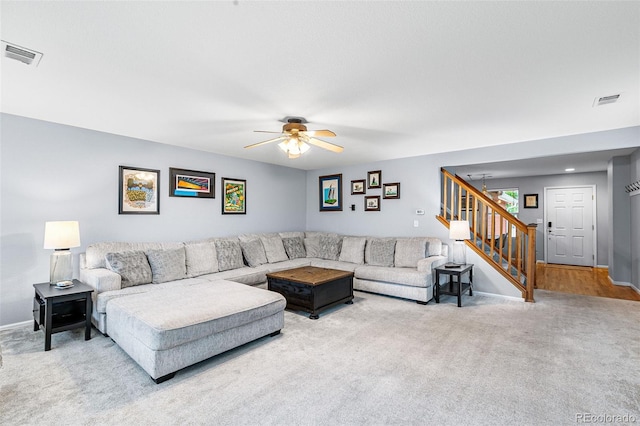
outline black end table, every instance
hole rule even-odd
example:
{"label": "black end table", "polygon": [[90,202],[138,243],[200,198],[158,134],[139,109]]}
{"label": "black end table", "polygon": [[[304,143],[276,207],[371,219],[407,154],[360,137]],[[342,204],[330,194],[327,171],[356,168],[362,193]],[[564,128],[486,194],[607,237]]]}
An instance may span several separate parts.
{"label": "black end table", "polygon": [[92,303],[91,294],[95,289],[77,280],[73,280],[74,287],[62,289],[48,283],[33,284],[35,291],[33,310],[34,324],[34,332],[44,325],[45,337],[45,351],[49,351],[51,347],[51,334],[60,332],[85,327],[85,340],[91,340],[91,325]]}
{"label": "black end table", "polygon": [[[439,266],[435,268],[436,279],[435,288],[435,299],[436,303],[440,303],[440,294],[453,295],[457,296],[458,307],[461,307],[461,295],[468,287],[470,296],[473,296],[472,284],[473,286],[473,264],[467,264],[454,267]],[[440,279],[440,274],[449,276],[448,284],[449,290],[444,292],[441,288]],[[462,275],[468,272],[469,282],[467,283],[462,283]],[[453,277],[457,277],[457,279],[454,283]]]}

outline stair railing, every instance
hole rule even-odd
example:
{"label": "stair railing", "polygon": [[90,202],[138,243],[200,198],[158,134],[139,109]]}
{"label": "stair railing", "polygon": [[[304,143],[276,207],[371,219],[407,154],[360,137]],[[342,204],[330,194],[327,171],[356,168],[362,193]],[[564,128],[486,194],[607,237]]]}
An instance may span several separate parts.
{"label": "stair railing", "polygon": [[458,176],[452,174],[445,169],[441,169],[442,177],[441,211],[437,218],[448,228],[451,220],[468,220],[470,227],[471,239],[466,241],[467,245],[482,257],[521,291],[524,299],[529,302],[534,302],[535,273],[536,261],[535,254],[536,224],[526,225],[488,196]]}

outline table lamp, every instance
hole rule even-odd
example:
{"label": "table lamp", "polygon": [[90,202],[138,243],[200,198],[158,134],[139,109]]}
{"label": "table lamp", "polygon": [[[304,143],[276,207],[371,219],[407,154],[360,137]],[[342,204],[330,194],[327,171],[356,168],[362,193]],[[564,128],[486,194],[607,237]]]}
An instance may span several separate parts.
{"label": "table lamp", "polygon": [[453,264],[460,265],[466,265],[466,251],[464,240],[470,239],[470,233],[469,222],[465,220],[459,221],[450,221],[450,227],[449,238],[455,240],[452,249]]}
{"label": "table lamp", "polygon": [[44,249],[55,249],[54,253],[50,256],[50,283],[60,287],[64,287],[72,285],[73,271],[73,262],[70,248],[76,247],[80,246],[79,225],[78,221],[51,221],[45,223]]}

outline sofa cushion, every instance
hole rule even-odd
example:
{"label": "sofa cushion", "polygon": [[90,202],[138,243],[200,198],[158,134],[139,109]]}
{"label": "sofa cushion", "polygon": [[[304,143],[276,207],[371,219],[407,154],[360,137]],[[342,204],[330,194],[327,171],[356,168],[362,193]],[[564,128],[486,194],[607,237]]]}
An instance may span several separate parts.
{"label": "sofa cushion", "polygon": [[268,262],[271,263],[284,261],[289,259],[286,252],[283,244],[282,239],[279,235],[275,234],[276,235],[264,235],[260,237],[263,244]]}
{"label": "sofa cushion", "polygon": [[288,237],[286,238],[282,238],[282,241],[289,259],[303,258],[306,257],[306,253],[304,243],[302,237]]}
{"label": "sofa cushion", "polygon": [[348,262],[358,264],[364,264],[364,254],[366,242],[366,237],[344,237],[342,241],[342,245],[339,258],[339,261],[344,262]]}
{"label": "sofa cushion", "polygon": [[365,252],[365,263],[369,265],[376,266],[390,267],[393,266],[396,240],[395,238],[370,238],[367,242]]}
{"label": "sofa cushion", "polygon": [[157,284],[165,282],[178,280],[186,278],[186,259],[184,247],[172,249],[146,250],[146,253],[152,272],[152,283]]}
{"label": "sofa cushion", "polygon": [[245,259],[250,267],[255,267],[267,263],[267,259],[262,241],[258,238],[250,240],[240,241],[240,245]]}
{"label": "sofa cushion", "polygon": [[427,237],[426,239],[427,243],[426,254],[427,257],[441,255],[442,253],[442,242],[441,240],[437,238]]}
{"label": "sofa cushion", "polygon": [[138,251],[144,251],[152,249],[168,249],[181,247],[184,244],[176,242],[168,242],[164,243],[158,242],[100,242],[88,246],[85,255],[85,267],[90,269],[101,268],[107,268],[105,257],[107,253]]}
{"label": "sofa cushion", "polygon": [[306,234],[302,231],[287,231],[285,232],[281,232],[279,233],[280,237],[284,239],[285,238],[299,238],[304,239]]}
{"label": "sofa cushion", "polygon": [[304,243],[306,255],[307,258],[316,258],[320,257],[320,244],[319,237],[304,237]]}
{"label": "sofa cushion", "polygon": [[121,287],[124,288],[144,284],[148,284],[152,282],[152,272],[147,257],[143,251],[130,251],[126,252],[106,253],[105,258],[107,268],[114,272],[118,273],[121,277]]}
{"label": "sofa cushion", "polygon": [[218,271],[218,263],[216,250],[214,242],[210,241],[200,241],[198,242],[189,242],[185,243],[186,267],[188,277],[195,277],[206,274],[212,273]]}
{"label": "sofa cushion", "polygon": [[342,242],[342,237],[330,235],[321,235],[319,238],[319,257],[323,259],[330,260],[338,260],[340,255],[341,248]]}
{"label": "sofa cushion", "polygon": [[242,252],[239,240],[235,238],[229,238],[227,239],[219,239],[215,240],[215,244],[218,262],[218,268],[220,272],[244,267]]}
{"label": "sofa cushion", "polygon": [[391,283],[415,287],[430,287],[432,284],[431,271],[425,272],[419,272],[414,268],[382,267],[365,265],[356,267],[354,273],[356,278],[366,280]]}
{"label": "sofa cushion", "polygon": [[422,238],[399,238],[396,243],[395,249],[394,266],[397,267],[403,267],[416,268],[419,260],[425,258],[426,246],[426,239]]}

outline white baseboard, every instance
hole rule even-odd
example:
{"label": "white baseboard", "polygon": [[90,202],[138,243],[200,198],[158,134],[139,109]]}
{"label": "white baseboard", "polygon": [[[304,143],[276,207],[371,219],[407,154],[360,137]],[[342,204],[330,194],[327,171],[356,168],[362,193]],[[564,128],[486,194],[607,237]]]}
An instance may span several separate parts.
{"label": "white baseboard", "polygon": [[608,278],[611,284],[619,286],[632,287],[635,289],[635,288],[630,282],[614,281],[609,275]]}
{"label": "white baseboard", "polygon": [[500,298],[513,301],[524,302],[524,298],[521,298],[517,297],[498,294],[484,292],[473,290],[474,295],[478,295],[497,298]]}
{"label": "white baseboard", "polygon": [[25,321],[17,323],[9,324],[1,326],[0,327],[0,331],[8,329],[12,329],[14,328],[21,327],[28,324],[33,324],[33,320],[27,320],[29,321]]}

